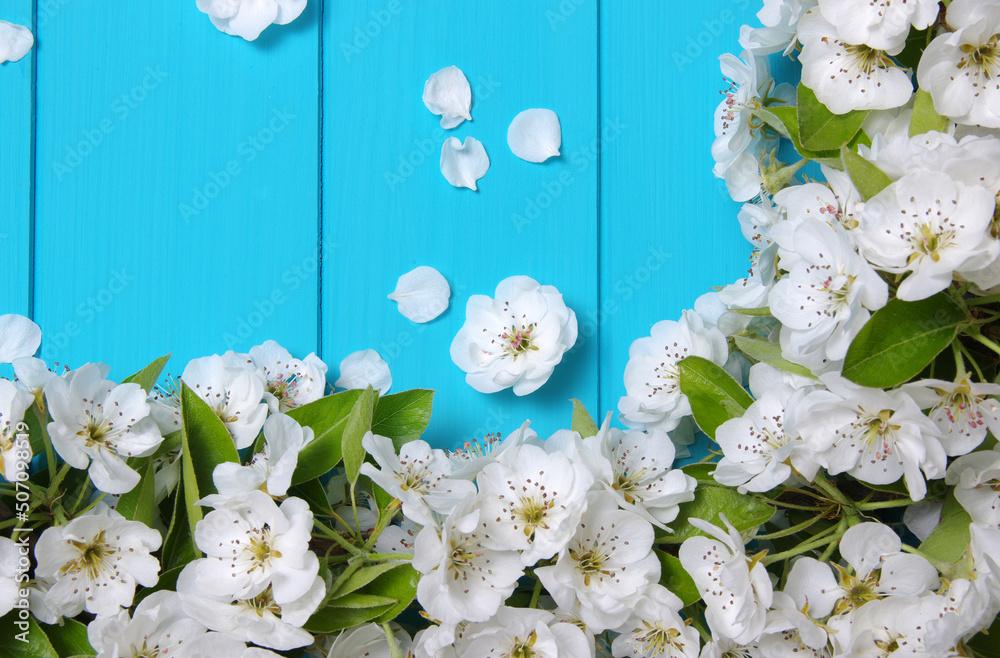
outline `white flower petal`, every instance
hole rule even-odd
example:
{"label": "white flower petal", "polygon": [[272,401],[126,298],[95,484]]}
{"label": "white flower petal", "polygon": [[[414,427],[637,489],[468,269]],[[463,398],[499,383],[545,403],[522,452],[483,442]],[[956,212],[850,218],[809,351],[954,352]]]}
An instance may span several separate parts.
{"label": "white flower petal", "polygon": [[0,363],[10,363],[19,358],[32,356],[37,351],[41,341],[41,331],[37,324],[23,316],[15,314],[0,315]]}
{"label": "white flower petal", "polygon": [[425,84],[423,95],[423,102],[434,115],[441,115],[441,128],[450,129],[457,126],[465,120],[473,120],[470,113],[471,101],[471,89],[468,81],[463,72],[455,66],[449,66],[438,71],[430,76]]}
{"label": "white flower petal", "polygon": [[387,297],[397,302],[400,313],[414,322],[423,323],[433,320],[448,308],[451,290],[447,281],[434,267],[421,266],[399,277],[395,291]]}
{"label": "white flower petal", "polygon": [[336,388],[353,389],[363,389],[370,385],[384,395],[391,388],[392,378],[388,365],[375,350],[368,349],[352,353],[343,359],[340,365],[340,377],[334,384]]}
{"label": "white flower petal", "polygon": [[299,17],[304,10],[307,4],[307,0],[277,0],[278,8],[278,14],[274,21],[275,24],[284,25],[289,23]]}
{"label": "white flower petal", "polygon": [[16,62],[26,55],[34,44],[34,37],[30,30],[26,27],[0,20],[0,63],[7,61]]}
{"label": "white flower petal", "polygon": [[490,162],[483,145],[473,137],[467,137],[464,144],[454,137],[450,137],[443,143],[440,165],[442,173],[448,182],[455,187],[466,187],[473,190],[477,190],[476,181],[483,177],[489,168]]}
{"label": "white flower petal", "polygon": [[551,157],[560,155],[559,149],[561,145],[561,127],[558,117],[552,110],[544,109],[529,109],[518,114],[512,122],[508,130],[507,137],[508,143],[513,153],[518,157],[529,162],[540,163]]}

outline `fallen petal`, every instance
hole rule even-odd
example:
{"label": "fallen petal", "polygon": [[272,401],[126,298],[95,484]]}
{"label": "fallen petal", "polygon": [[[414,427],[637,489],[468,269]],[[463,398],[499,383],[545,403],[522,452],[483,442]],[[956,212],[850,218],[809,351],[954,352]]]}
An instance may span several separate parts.
{"label": "fallen petal", "polygon": [[40,346],[41,338],[41,331],[37,324],[26,317],[15,314],[0,315],[0,363],[10,363],[16,359],[33,356]]}
{"label": "fallen petal", "polygon": [[7,61],[16,62],[26,55],[34,44],[34,38],[30,30],[26,27],[0,20],[0,64]]}
{"label": "fallen petal", "polygon": [[509,128],[507,137],[510,148],[517,157],[530,162],[540,163],[551,157],[560,155],[559,149],[561,145],[561,127],[558,117],[553,111],[546,109],[528,109],[518,114],[512,122]]}
{"label": "fallen petal", "polygon": [[465,120],[473,120],[470,113],[471,103],[471,88],[467,79],[462,71],[453,65],[440,70],[429,77],[425,84],[423,95],[423,102],[434,115],[441,115],[441,128],[450,129],[457,126]]}
{"label": "fallen petal", "polygon": [[364,389],[370,385],[381,394],[385,394],[391,387],[392,379],[388,365],[375,350],[368,349],[352,353],[343,359],[340,365],[340,377],[334,384],[336,388],[351,389]]}
{"label": "fallen petal", "polygon": [[421,266],[399,277],[395,292],[388,295],[389,299],[397,302],[400,313],[415,323],[424,323],[433,320],[448,308],[450,295],[450,287],[445,277],[432,267]]}
{"label": "fallen petal", "polygon": [[473,190],[477,190],[476,181],[483,177],[489,168],[490,162],[483,145],[473,137],[467,137],[464,144],[454,137],[448,137],[443,144],[440,165],[442,173],[451,185],[458,187],[466,187]]}

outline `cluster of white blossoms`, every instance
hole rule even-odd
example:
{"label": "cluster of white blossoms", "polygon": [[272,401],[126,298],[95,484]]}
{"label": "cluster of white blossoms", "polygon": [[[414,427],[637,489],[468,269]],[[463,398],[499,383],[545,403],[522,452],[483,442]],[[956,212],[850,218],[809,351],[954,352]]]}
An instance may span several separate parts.
{"label": "cluster of white blossoms", "polygon": [[[397,454],[388,439],[369,434],[363,443],[378,465],[364,464],[361,471],[400,502],[409,532],[383,535],[386,550],[412,554],[412,566],[421,574],[416,599],[434,624],[413,637],[413,652],[418,656],[449,657],[489,655],[572,657],[594,655],[594,636],[608,630],[618,631],[630,647],[651,646],[665,638],[679,646],[698,647],[698,634],[680,619],[681,601],[660,585],[661,565],[653,550],[654,536],[676,518],[681,503],[694,499],[695,479],[672,467],[675,449],[664,432],[627,432],[605,426],[588,439],[566,429],[543,441],[525,424],[518,431],[483,448],[446,453],[418,440],[404,445]],[[511,607],[508,598],[529,571],[540,583],[531,607]],[[541,586],[548,594],[541,609],[535,609]]]}

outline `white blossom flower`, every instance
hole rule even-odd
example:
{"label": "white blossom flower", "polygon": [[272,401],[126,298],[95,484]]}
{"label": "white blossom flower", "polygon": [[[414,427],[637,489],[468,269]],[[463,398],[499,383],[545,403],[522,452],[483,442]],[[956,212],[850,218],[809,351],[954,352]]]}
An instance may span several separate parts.
{"label": "white blossom flower", "polygon": [[260,345],[250,348],[249,355],[253,365],[263,376],[265,383],[264,398],[271,413],[285,412],[291,409],[320,399],[324,394],[327,366],[313,352],[301,360],[293,358],[289,352],[275,341],[269,340]]}
{"label": "white blossom flower", "polygon": [[836,27],[841,37],[849,43],[866,45],[876,49],[897,51],[903,48],[911,25],[918,30],[925,29],[935,22],[941,9],[938,0],[908,0],[901,2],[889,0],[819,0],[819,9],[825,19]]}
{"label": "white blossom flower", "polygon": [[397,302],[400,313],[414,322],[425,323],[437,318],[448,308],[451,294],[450,286],[444,276],[437,270],[429,266],[420,266],[398,277],[396,289],[388,295],[389,299]]}
{"label": "white blossom flower", "polygon": [[688,519],[694,526],[711,536],[697,536],[686,539],[681,546],[678,555],[683,567],[693,579],[707,606],[706,619],[713,634],[740,643],[749,643],[760,635],[766,625],[766,613],[772,602],[772,586],[763,564],[757,559],[749,559],[745,552],[744,540],[731,524],[720,514],[727,531],[698,518]]}
{"label": "white blossom flower", "polygon": [[561,128],[558,117],[552,110],[535,108],[523,111],[516,116],[508,128],[507,139],[511,151],[518,157],[526,161],[536,163],[543,162],[551,157],[558,157],[561,144]]}
{"label": "white blossom flower", "polygon": [[687,356],[700,356],[721,365],[728,359],[728,349],[725,338],[717,328],[707,327],[702,319],[693,311],[685,310],[680,321],[660,321],[652,327],[651,336],[635,340],[630,347],[624,377],[627,395],[619,400],[619,409],[623,422],[629,427],[648,430],[656,429],[673,430],[682,418],[691,414],[690,402],[680,389],[678,362]]}
{"label": "white blossom flower", "polygon": [[[330,647],[326,658],[391,658],[390,647],[384,630],[376,624],[370,623],[345,630],[338,635]],[[393,635],[397,645],[400,649],[404,656],[412,656],[411,648],[411,639],[404,629],[395,629]]]}
{"label": "white blossom flower", "polygon": [[565,305],[562,296],[554,286],[540,284],[528,276],[513,276],[499,282],[494,300],[484,295],[472,295],[467,302],[466,321],[451,344],[451,358],[467,375],[466,382],[480,392],[491,393],[512,387],[516,396],[531,394],[546,382],[565,353],[575,344],[577,337],[577,319],[575,313]]}
{"label": "white blossom flower", "polygon": [[[30,563],[27,553],[28,546],[24,545],[24,554],[18,544],[6,537],[0,537],[0,617],[4,616],[13,609],[20,597],[18,578],[19,574],[25,572]],[[23,568],[19,567],[19,560],[24,559]]]}
{"label": "white blossom flower", "polygon": [[639,515],[618,509],[617,499],[607,492],[591,492],[587,499],[588,507],[575,534],[559,555],[555,565],[536,568],[535,573],[560,608],[576,613],[594,632],[618,627],[628,619],[635,604],[650,585],[659,581],[661,564],[652,550],[654,535],[653,526]]}
{"label": "white blossom flower", "polygon": [[818,10],[814,9],[802,18],[798,25],[798,37],[803,46],[799,59],[803,66],[802,83],[814,92],[819,100],[833,113],[842,114],[855,110],[888,109],[898,107],[906,103],[913,94],[913,86],[905,70],[896,65],[889,57],[900,52],[902,45],[886,49],[850,42],[839,33],[839,26],[829,23]]}
{"label": "white blossom flower", "polygon": [[162,441],[162,435],[151,417],[145,391],[136,383],[117,385],[103,378],[101,369],[96,364],[87,364],[76,371],[70,382],[58,377],[50,379],[44,391],[52,419],[47,428],[55,451],[74,468],[89,469],[90,478],[98,489],[107,493],[120,494],[131,490],[141,478],[124,460],[129,457],[142,457],[153,454]]}
{"label": "white blossom flower", "polygon": [[955,486],[954,493],[957,500],[972,518],[974,523],[1000,528],[1000,452],[993,450],[986,450],[972,453],[956,458],[948,468],[945,480],[947,484]]}
{"label": "white blossom flower", "polygon": [[993,262],[1000,253],[1000,243],[990,235],[989,228],[996,205],[996,199],[985,187],[966,184],[927,170],[917,170],[894,182],[867,202],[856,240],[863,256],[877,268],[896,273],[907,272],[911,273],[899,286],[897,297],[907,301],[923,299],[943,290],[950,285],[956,270],[981,268]]}
{"label": "white blossom flower", "polygon": [[662,528],[675,519],[681,503],[693,500],[696,480],[679,469],[672,468],[676,451],[674,444],[664,431],[654,430],[648,433],[636,431],[624,432],[605,423],[597,435],[583,440],[583,460],[591,470],[596,481],[617,498],[621,507],[638,514]]}
{"label": "white blossom flower", "polygon": [[[0,64],[8,61],[15,62],[24,57],[30,50],[34,43],[34,36],[27,27],[0,20]],[[3,348],[0,344],[0,362],[9,362],[2,358]],[[4,333],[2,329],[2,318],[0,318],[0,337]]]}
{"label": "white blossom flower", "polygon": [[697,630],[684,622],[679,613],[684,604],[672,592],[657,584],[650,586],[645,594],[636,604],[631,618],[617,630],[620,634],[612,642],[612,653],[617,658],[698,658],[701,641]]}
{"label": "white blossom flower", "polygon": [[228,362],[222,357],[215,355],[192,360],[186,366],[181,376],[182,381],[211,407],[226,426],[233,438],[237,449],[248,448],[258,436],[267,414],[267,404],[262,402],[264,391],[264,380],[262,375],[254,375],[252,370]]}
{"label": "white blossom flower", "polygon": [[148,392],[147,400],[150,406],[150,415],[154,420],[164,436],[179,430],[183,427],[183,419],[181,411],[181,395],[179,383],[171,377],[167,377],[163,383],[155,385],[152,390]]}
{"label": "white blossom flower", "polygon": [[0,474],[9,482],[14,482],[19,472],[26,468],[32,457],[32,450],[28,441],[18,441],[18,435],[23,434],[17,430],[24,418],[24,414],[32,404],[33,400],[31,396],[6,379],[0,379]]}
{"label": "white blossom flower", "polygon": [[127,610],[121,610],[115,615],[99,617],[88,624],[87,631],[89,643],[97,653],[98,658],[117,658],[127,656],[153,656],[167,658],[183,656],[191,641],[207,632],[202,624],[186,615],[182,609],[177,593],[172,591],[156,591],[140,601],[131,616]]}
{"label": "white blossom flower", "polygon": [[469,494],[438,527],[426,525],[416,537],[412,565],[421,575],[417,588],[417,599],[429,616],[446,624],[456,624],[463,621],[478,622],[489,620],[513,591],[524,570],[517,552],[491,549],[483,542],[486,533],[481,524],[482,515],[475,505],[475,494]]}
{"label": "white blossom flower", "polygon": [[392,383],[392,376],[388,365],[375,350],[367,349],[351,353],[342,360],[339,368],[340,376],[334,384],[335,387],[349,390],[358,389],[363,390],[370,386],[382,396],[390,390]]}
{"label": "white blossom flower", "polygon": [[923,52],[917,71],[917,79],[921,88],[927,90],[932,96],[936,111],[961,124],[1000,128],[1000,11],[1000,4],[994,0],[954,0],[948,8],[947,16],[948,24],[956,31],[939,34]]}
{"label": "white blossom flower", "polygon": [[952,651],[954,644],[941,652],[941,647],[928,646],[925,641],[928,637],[926,631],[927,626],[940,615],[940,605],[936,597],[895,597],[869,603],[863,614],[854,615],[849,636],[850,644],[841,654],[859,658],[878,658],[892,654],[912,656],[943,658],[962,655]]}
{"label": "white blossom flower", "polygon": [[423,94],[423,101],[425,105],[433,114],[441,116],[440,124],[443,129],[450,129],[454,128],[466,120],[473,120],[470,113],[471,101],[471,88],[466,77],[462,71],[453,65],[437,71],[429,77],[425,84]]}
{"label": "white blossom flower", "polygon": [[255,454],[246,466],[233,462],[224,462],[217,465],[213,472],[213,481],[219,494],[231,498],[257,489],[275,497],[285,496],[298,462],[299,451],[313,439],[314,431],[308,427],[301,427],[295,420],[284,414],[272,414],[263,425],[264,442],[263,449]]}
{"label": "white blossom flower", "polygon": [[[19,358],[30,357],[37,351],[41,341],[41,331],[37,324],[23,316],[15,314],[0,315],[0,364],[10,363]],[[5,25],[9,25],[0,20],[0,33]],[[0,63],[4,59],[0,57]]]}
{"label": "white blossom flower", "polygon": [[362,439],[363,448],[374,458],[380,469],[366,463],[361,465],[361,472],[395,498],[401,500],[404,516],[423,525],[434,525],[434,512],[446,516],[467,496],[476,492],[476,486],[467,480],[450,478],[451,465],[443,450],[431,448],[425,441],[418,440],[405,443],[397,456],[391,439],[368,432]]}
{"label": "white blossom flower", "polygon": [[271,24],[285,25],[297,18],[306,7],[307,0],[197,0],[198,9],[207,14],[215,27],[224,33],[239,36],[248,41],[253,41]]}
{"label": "white blossom flower", "polygon": [[495,462],[499,457],[507,452],[515,450],[527,441],[537,437],[537,433],[530,429],[530,420],[524,422],[520,428],[504,437],[499,433],[489,433],[481,441],[477,440],[473,442],[466,441],[462,447],[446,453],[454,470],[450,477],[474,480],[477,474],[487,465]]}
{"label": "white blossom flower", "polygon": [[[60,376],[50,370],[43,360],[33,357],[21,357],[11,362],[16,376],[15,384],[32,396],[41,409],[45,410],[44,387],[51,379]],[[102,364],[96,364],[100,367],[106,368],[102,372],[105,378],[110,370]]]}
{"label": "white blossom flower", "polygon": [[122,607],[131,607],[137,583],[147,588],[157,584],[160,564],[150,553],[160,548],[161,534],[139,522],[127,520],[120,514],[100,502],[89,513],[78,516],[65,525],[50,527],[41,534],[34,551],[36,560],[35,577],[52,583],[44,598],[46,605],[60,616],[74,617],[85,610],[96,615],[116,615]]}
{"label": "white blossom flower", "polygon": [[572,624],[558,621],[552,613],[544,610],[508,607],[501,607],[493,618],[487,621],[471,624],[465,628],[459,640],[455,642],[456,653],[461,656],[491,657],[572,658],[581,658],[590,654],[589,644],[593,644],[580,628]]}
{"label": "white blossom flower", "polygon": [[1000,395],[1000,385],[972,382],[970,373],[963,373],[952,382],[934,379],[919,380],[901,387],[925,410],[930,410],[928,415],[938,426],[942,436],[942,443],[948,456],[964,455],[979,446],[991,430],[995,435],[1000,434],[1000,402],[994,396]]}
{"label": "white blossom flower", "polygon": [[823,627],[798,609],[792,597],[782,592],[778,591],[773,593],[772,608],[767,614],[767,623],[761,636],[750,645],[753,655],[805,658],[831,658],[831,653],[828,649],[828,636]]}
{"label": "white blossom flower", "polygon": [[301,628],[323,601],[326,593],[326,587],[321,577],[313,576],[307,589],[297,598],[281,603],[275,601],[273,587],[269,586],[259,593],[249,596],[231,596],[197,582],[200,577],[198,565],[201,561],[195,561],[186,566],[178,577],[177,589],[184,612],[208,628],[230,636],[244,642],[250,642],[276,650],[287,650],[307,646],[313,642],[313,635]]}
{"label": "white blossom flower", "polygon": [[745,26],[741,27],[739,43],[744,48],[752,50],[759,56],[765,56],[781,51],[787,56],[791,54],[797,43],[796,35],[798,21],[811,9],[817,6],[818,0],[764,0],[762,9],[758,10],[757,17],[764,27],[756,28]]}
{"label": "white blossom flower", "polygon": [[270,586],[274,603],[281,605],[297,600],[313,587],[319,569],[318,558],[309,548],[314,516],[305,501],[294,497],[286,499],[279,507],[270,496],[261,491],[252,491],[233,499],[213,494],[201,500],[198,504],[215,508],[195,525],[194,542],[207,556],[191,563],[196,575],[195,582],[200,591],[220,596],[229,596],[233,599],[250,599],[260,595]]}
{"label": "white blossom flower", "polygon": [[586,495],[594,480],[586,466],[560,452],[547,453],[544,449],[533,445],[522,445],[516,450],[506,453],[495,463],[487,465],[477,476],[479,491],[484,545],[496,549],[520,551],[521,562],[526,566],[551,557],[561,550],[574,534],[586,507]]}
{"label": "white blossom flower", "polygon": [[[813,392],[803,400],[796,425],[802,437],[814,452],[817,463],[826,467],[831,474],[846,472],[864,482],[875,484],[889,484],[904,476],[911,498],[915,501],[922,500],[927,491],[925,477],[932,479],[944,476],[946,458],[937,425],[923,414],[912,398],[900,390],[886,391],[858,386],[836,375],[830,374],[820,377],[830,390]],[[803,473],[808,479],[816,474]]]}

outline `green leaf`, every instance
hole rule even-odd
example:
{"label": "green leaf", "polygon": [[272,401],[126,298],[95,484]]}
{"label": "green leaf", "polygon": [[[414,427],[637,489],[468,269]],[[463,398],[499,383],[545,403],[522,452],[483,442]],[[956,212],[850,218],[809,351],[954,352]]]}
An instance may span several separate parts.
{"label": "green leaf", "polygon": [[594,436],[598,433],[599,429],[592,417],[586,409],[582,402],[576,399],[571,400],[574,406],[571,429],[576,432],[583,438]]}
{"label": "green leaf", "polygon": [[686,571],[677,557],[654,548],[653,551],[660,560],[661,568],[661,575],[660,584],[680,598],[685,607],[699,600],[701,596],[693,579]]}
{"label": "green leaf", "polygon": [[333,511],[330,505],[328,496],[325,488],[318,478],[314,478],[305,482],[290,487],[287,493],[288,496],[294,496],[305,500],[315,515],[328,516],[332,516]]}
{"label": "green leaf", "polygon": [[699,484],[695,491],[695,499],[681,504],[678,516],[669,526],[675,531],[669,535],[656,539],[661,543],[680,543],[687,538],[704,534],[688,521],[692,518],[702,519],[721,527],[725,527],[719,517],[720,513],[724,514],[732,525],[740,532],[759,526],[768,521],[776,513],[774,508],[752,496],[742,495],[732,488]]}
{"label": "green leaf", "polygon": [[782,135],[790,140],[798,153],[804,158],[825,162],[835,160],[839,161],[839,152],[835,150],[829,150],[815,151],[807,148],[800,142],[798,115],[797,108],[790,106],[779,106],[766,109],[756,110],[752,113]]}
{"label": "green leaf", "polygon": [[347,609],[357,609],[372,608],[395,605],[398,600],[388,597],[354,592],[332,600],[328,603],[327,607],[333,607]]}
{"label": "green leaf", "polygon": [[396,599],[398,603],[383,613],[375,621],[379,623],[384,623],[393,620],[409,606],[415,598],[420,575],[409,563],[404,563],[399,569],[395,569],[384,574],[375,579],[364,591]]}
{"label": "green leaf", "polygon": [[894,299],[873,315],[848,347],[842,374],[848,379],[863,386],[887,388],[900,384],[915,376],[955,339],[960,325],[966,320],[965,313],[946,293],[939,293],[926,299],[910,302]]}
{"label": "green leaf", "polygon": [[802,146],[814,151],[837,150],[849,143],[859,132],[869,112],[858,110],[839,115],[832,112],[819,100],[811,89],[800,83],[797,90],[797,107],[799,134]]}
{"label": "green leaf", "polygon": [[[217,493],[212,478],[212,473],[218,464],[226,462],[239,463],[239,455],[232,438],[228,430],[212,408],[186,385],[182,383],[181,393],[183,424],[182,450],[196,478],[197,488],[195,492],[202,496]],[[189,500],[188,504],[193,505],[195,501]]]}
{"label": "green leaf", "polygon": [[908,134],[912,137],[933,131],[945,132],[950,122],[948,118],[941,115],[936,111],[931,94],[919,88],[915,95],[914,107]]}
{"label": "green leaf", "polygon": [[406,443],[420,438],[431,420],[434,390],[415,389],[378,398],[373,415],[371,429],[372,433],[392,439],[396,450]]}
{"label": "green leaf", "polygon": [[717,427],[729,419],[742,416],[754,400],[723,368],[704,358],[692,356],[678,362],[681,391],[688,397],[696,423],[705,434],[714,439]]}
{"label": "green leaf", "polygon": [[717,482],[712,474],[717,467],[717,463],[711,462],[702,462],[682,466],[681,469],[684,473],[692,477],[698,482],[698,486],[705,484],[713,486],[718,486]]}
{"label": "green leaf", "polygon": [[40,625],[46,634],[51,644],[59,656],[80,656],[97,654],[89,642],[87,631],[87,626],[74,619],[63,619],[63,626],[55,625]]}
{"label": "green leaf", "polygon": [[769,307],[745,308],[736,308],[734,307],[729,309],[733,312],[745,315],[757,317],[766,317],[772,315]]}
{"label": "green leaf", "polygon": [[374,406],[376,394],[370,385],[361,395],[352,409],[344,428],[342,445],[345,468],[349,482],[353,485],[357,482],[361,466],[367,453],[362,444],[362,440],[366,433],[371,430]]}
{"label": "green leaf", "polygon": [[155,502],[155,483],[153,461],[152,456],[142,460],[142,465],[139,469],[140,481],[131,491],[121,495],[115,509],[128,520],[139,521],[148,526],[152,527],[157,512]]}
{"label": "green leaf", "polygon": [[331,596],[331,604],[333,604],[335,599],[356,591],[369,584],[380,576],[399,567],[403,566],[406,562],[392,562],[390,561],[360,568],[351,575]]}
{"label": "green leaf", "polygon": [[303,627],[308,631],[315,633],[330,633],[355,626],[372,620],[395,607],[394,602],[372,608],[365,608],[353,609],[330,607],[324,607],[313,614]]}
{"label": "green leaf", "polygon": [[184,503],[185,495],[183,486],[179,486],[173,495],[174,504],[170,523],[161,553],[161,568],[168,569],[183,565],[200,556],[193,540],[192,527],[188,520],[188,512]]}
{"label": "green leaf", "polygon": [[950,563],[960,560],[964,555],[970,539],[970,525],[972,521],[970,516],[956,499],[952,489],[945,500],[941,515],[941,519],[938,525],[927,538],[919,546],[921,552],[944,563]]}
{"label": "green leaf", "polygon": [[783,357],[780,345],[769,341],[754,339],[746,336],[736,335],[734,339],[736,345],[743,354],[759,362],[765,363],[790,373],[810,377],[814,377],[811,371],[806,367],[787,360]]}
{"label": "green leaf", "polygon": [[[47,411],[42,412],[37,401],[30,408],[23,416],[23,420],[28,426],[29,443],[31,447],[33,455],[44,455],[45,451],[45,442],[42,434],[43,424],[47,425],[49,421],[49,415]],[[40,418],[43,417],[44,421]]]}
{"label": "green leaf", "polygon": [[144,368],[125,379],[122,383],[136,383],[142,387],[145,391],[150,392],[158,381],[164,367],[172,354],[168,354],[155,360]]}
{"label": "green leaf", "polygon": [[861,196],[863,200],[868,201],[891,184],[893,180],[873,163],[867,160],[857,153],[845,147],[840,151],[844,167]]}
{"label": "green leaf", "polygon": [[[28,620],[20,620],[16,608],[0,619],[0,658],[61,658],[43,630],[33,617],[29,616]],[[16,624],[26,624],[25,628],[21,628]]]}
{"label": "green leaf", "polygon": [[314,433],[314,438],[300,452],[292,483],[296,484],[308,481],[325,474],[338,465],[342,457],[342,435],[350,412],[363,392],[359,390],[349,390],[324,397],[311,403],[289,410],[286,414],[304,427],[310,427]]}

